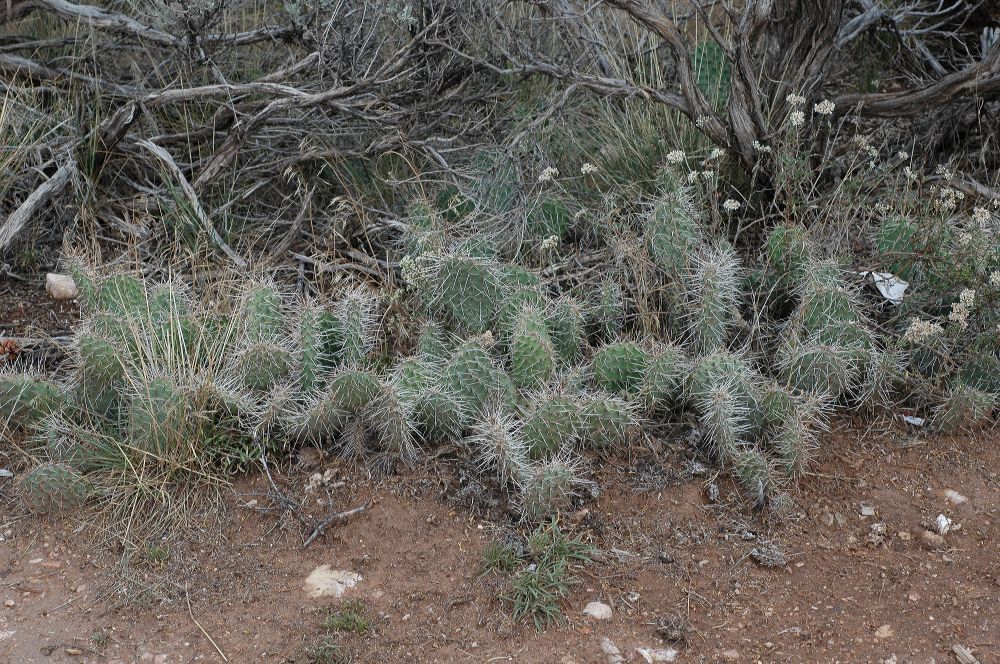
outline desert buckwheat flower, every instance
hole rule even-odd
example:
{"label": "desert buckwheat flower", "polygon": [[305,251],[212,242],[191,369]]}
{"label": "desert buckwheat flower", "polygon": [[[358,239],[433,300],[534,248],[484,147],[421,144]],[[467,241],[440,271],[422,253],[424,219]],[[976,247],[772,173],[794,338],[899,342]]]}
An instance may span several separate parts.
{"label": "desert buckwheat flower", "polygon": [[586,175],[595,173],[599,170],[596,166],[588,162],[582,165],[580,171],[582,175]]}
{"label": "desert buckwheat flower", "polygon": [[554,181],[552,180],[559,175],[558,169],[554,167],[548,167],[542,171],[542,172],[538,177],[538,182],[541,183]]}
{"label": "desert buckwheat flower", "polygon": [[991,286],[995,287],[1000,288],[1000,271],[993,271],[989,277],[989,282]]}
{"label": "desert buckwheat flower", "polygon": [[963,329],[968,328],[968,321],[975,299],[976,292],[971,289],[965,289],[960,294],[959,302],[954,303],[949,314],[949,320],[956,323]]}
{"label": "desert buckwheat flower", "polygon": [[693,170],[688,173],[687,178],[688,183],[695,183],[698,179],[700,175],[699,171]]}
{"label": "desert buckwheat flower", "polygon": [[835,109],[835,104],[829,100],[825,99],[814,105],[814,112],[820,115],[827,116],[832,115]]}
{"label": "desert buckwheat flower", "polygon": [[910,156],[907,152],[903,151],[899,151],[897,154],[897,158],[902,161],[908,160]]}
{"label": "desert buckwheat flower", "polygon": [[805,113],[802,111],[793,111],[789,116],[790,124],[794,127],[799,127],[805,124]]}
{"label": "desert buckwheat flower", "polygon": [[726,156],[726,152],[723,148],[714,148],[710,153],[708,157],[709,161],[710,160],[718,159]]}
{"label": "desert buckwheat flower", "polygon": [[555,249],[559,244],[559,237],[556,235],[550,235],[543,240],[540,245],[540,249],[544,252],[545,251],[549,251]]}
{"label": "desert buckwheat flower", "polygon": [[940,324],[913,318],[903,336],[903,340],[910,343],[915,343],[931,337],[943,334],[944,330]]}
{"label": "desert buckwheat flower", "polygon": [[991,221],[992,215],[988,209],[981,207],[975,207],[972,214],[972,218],[980,227],[986,227],[989,223]]}
{"label": "desert buckwheat flower", "polygon": [[807,100],[803,96],[792,93],[786,96],[786,102],[793,106],[800,106],[805,104]]}
{"label": "desert buckwheat flower", "polygon": [[733,199],[727,199],[722,205],[723,209],[729,212],[733,212],[740,209],[741,203]]}
{"label": "desert buckwheat flower", "polygon": [[679,164],[685,160],[685,153],[680,150],[673,150],[666,155],[666,159],[669,163],[674,164]]}
{"label": "desert buckwheat flower", "polygon": [[752,145],[754,150],[761,153],[769,153],[772,151],[770,146],[765,145],[755,140]]}

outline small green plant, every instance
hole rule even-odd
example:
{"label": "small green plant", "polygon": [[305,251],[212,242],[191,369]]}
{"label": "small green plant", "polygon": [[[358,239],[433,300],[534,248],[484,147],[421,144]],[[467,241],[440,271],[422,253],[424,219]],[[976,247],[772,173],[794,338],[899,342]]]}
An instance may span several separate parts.
{"label": "small green plant", "polygon": [[170,557],[170,551],[169,546],[149,543],[146,548],[145,554],[147,561],[156,566],[161,566],[165,564]]}
{"label": "small green plant", "polygon": [[514,621],[530,619],[538,630],[560,620],[562,616],[561,602],[580,581],[575,572],[576,568],[591,561],[594,549],[578,537],[574,537],[560,529],[557,522],[554,520],[540,526],[529,536],[527,544],[528,566],[513,576],[510,593],[505,597],[511,608]]}
{"label": "small green plant", "polygon": [[510,545],[498,542],[493,542],[484,547],[483,554],[483,570],[482,575],[485,575],[494,573],[507,574],[511,573],[520,565],[521,561],[516,551]]}
{"label": "small green plant", "polygon": [[304,648],[299,661],[303,664],[349,664],[353,659],[351,652],[337,641],[336,637],[326,636],[318,639]]}
{"label": "small green plant", "polygon": [[325,629],[335,632],[347,632],[361,635],[367,633],[371,628],[371,621],[366,617],[367,607],[359,600],[347,600],[328,615],[324,621]]}

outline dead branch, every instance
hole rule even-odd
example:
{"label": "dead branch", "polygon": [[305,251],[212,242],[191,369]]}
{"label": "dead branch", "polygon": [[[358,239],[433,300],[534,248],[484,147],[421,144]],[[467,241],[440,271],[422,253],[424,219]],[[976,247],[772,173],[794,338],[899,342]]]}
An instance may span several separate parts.
{"label": "dead branch", "polygon": [[39,211],[44,205],[63,191],[70,183],[77,172],[77,164],[72,155],[68,155],[67,159],[52,176],[35,189],[29,197],[11,214],[0,228],[0,251],[4,251],[17,235]]}

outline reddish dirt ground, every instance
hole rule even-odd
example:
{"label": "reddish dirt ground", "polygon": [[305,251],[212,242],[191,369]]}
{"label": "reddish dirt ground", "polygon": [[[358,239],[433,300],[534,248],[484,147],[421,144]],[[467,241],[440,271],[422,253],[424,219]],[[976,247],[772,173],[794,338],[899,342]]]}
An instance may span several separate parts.
{"label": "reddish dirt ground", "polygon": [[[564,606],[565,623],[540,632],[506,618],[503,577],[482,574],[482,548],[497,536],[500,521],[456,501],[458,481],[443,463],[404,473],[375,484],[357,478],[365,473],[334,459],[319,467],[337,467],[345,483],[330,490],[333,504],[344,510],[371,501],[369,510],[329,530],[303,550],[301,525],[288,514],[265,513],[267,480],[246,481],[225,496],[214,529],[187,536],[187,544],[163,543],[164,555],[134,567],[127,602],[115,591],[126,585],[113,573],[115,556],[88,545],[92,528],[72,516],[56,522],[23,515],[15,501],[6,499],[0,526],[0,661],[13,663],[102,662],[222,662],[222,651],[230,662],[302,662],[304,650],[324,636],[323,618],[348,598],[362,601],[373,626],[368,633],[335,635],[347,662],[498,662],[606,664],[600,640],[609,636],[628,662],[643,662],[636,648],[667,648],[657,632],[658,622],[676,615],[690,623],[677,662],[954,662],[953,645],[968,647],[983,664],[1000,661],[1000,555],[1000,453],[994,436],[924,440],[896,431],[878,435],[847,430],[831,435],[822,464],[793,492],[794,504],[781,515],[749,509],[725,479],[719,479],[720,501],[708,501],[710,477],[684,476],[681,446],[664,444],[641,459],[607,461],[600,474],[601,497],[588,501],[574,528],[601,549]],[[304,579],[320,564],[359,573],[363,579],[341,599],[308,599],[302,588]],[[956,524],[939,549],[921,541],[920,535],[942,512]],[[301,496],[311,470],[274,477],[281,490]],[[773,543],[787,560],[774,568],[761,565],[750,552]],[[606,602],[615,614],[601,623],[580,614],[591,600]],[[969,498],[957,507],[942,495],[949,488]]]}

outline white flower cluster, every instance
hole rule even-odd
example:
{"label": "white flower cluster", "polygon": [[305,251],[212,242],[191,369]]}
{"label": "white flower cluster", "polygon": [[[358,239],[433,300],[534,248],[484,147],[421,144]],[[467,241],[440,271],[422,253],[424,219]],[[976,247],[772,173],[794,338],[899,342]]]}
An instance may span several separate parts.
{"label": "white flower cluster", "polygon": [[733,199],[727,199],[722,205],[723,209],[729,212],[734,212],[740,209],[742,205],[740,202]]}
{"label": "white flower cluster", "polygon": [[964,200],[965,194],[958,190],[948,187],[941,187],[938,192],[938,196],[934,202],[934,207],[939,210],[947,212],[954,211],[958,205],[960,201]]}
{"label": "white flower cluster", "polygon": [[972,219],[980,228],[986,230],[991,224],[993,214],[987,208],[979,207],[974,207],[972,214]]}
{"label": "white flower cluster", "polygon": [[559,174],[558,168],[553,167],[546,167],[538,177],[538,183],[552,182]]}
{"label": "white flower cluster", "polygon": [[550,251],[558,247],[559,243],[559,237],[556,235],[551,235],[545,238],[544,238],[540,245],[541,251],[545,252]]}
{"label": "white flower cluster", "polygon": [[862,151],[866,153],[870,159],[875,160],[878,156],[878,152],[871,144],[868,137],[864,135],[857,135],[854,140]]}
{"label": "white flower cluster", "polygon": [[708,160],[713,160],[722,158],[726,156],[726,151],[721,148],[715,148],[709,153]]}
{"label": "white flower cluster", "polygon": [[908,152],[903,151],[899,151],[897,154],[897,158],[901,161],[905,161],[909,159],[910,156]]}
{"label": "white flower cluster", "polygon": [[965,289],[960,294],[959,302],[954,303],[949,314],[949,320],[958,324],[964,331],[968,326],[968,319],[974,304],[976,292],[971,289]]}
{"label": "white flower cluster", "polygon": [[943,334],[943,328],[940,324],[919,319],[913,318],[903,336],[904,341],[910,343],[917,343],[929,338]]}
{"label": "white flower cluster", "polygon": [[835,104],[829,100],[825,99],[813,106],[814,113],[825,116],[829,116],[833,114],[835,109]]}
{"label": "white flower cluster", "polygon": [[795,107],[801,106],[805,104],[806,100],[804,96],[799,95],[792,93],[786,96],[786,102]]}
{"label": "white flower cluster", "polygon": [[755,140],[752,145],[753,149],[757,152],[762,153],[769,153],[773,150],[771,147],[763,144]]}
{"label": "white flower cluster", "polygon": [[587,175],[595,173],[599,170],[596,166],[591,163],[587,162],[582,165],[580,171],[582,175]]}
{"label": "white flower cluster", "polygon": [[1000,288],[1000,271],[993,271],[989,277],[989,282],[991,286],[996,288]]}
{"label": "white flower cluster", "polygon": [[685,153],[680,150],[673,150],[666,155],[666,159],[669,163],[674,164],[679,164],[685,160]]}
{"label": "white flower cluster", "polygon": [[698,181],[699,178],[709,181],[715,177],[715,171],[711,170],[699,171],[693,170],[688,173],[687,178],[688,183],[693,184]]}
{"label": "white flower cluster", "polygon": [[792,111],[789,115],[789,121],[792,127],[802,127],[805,123],[805,112],[798,110]]}

